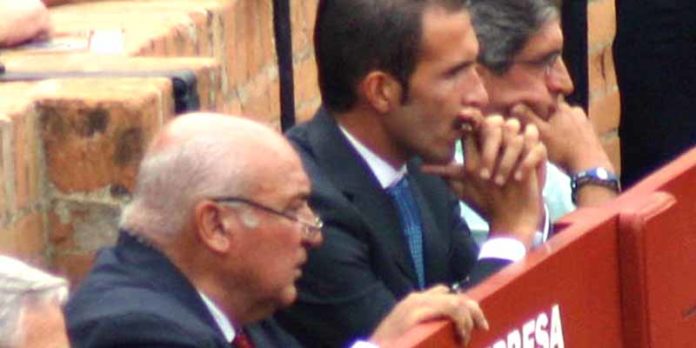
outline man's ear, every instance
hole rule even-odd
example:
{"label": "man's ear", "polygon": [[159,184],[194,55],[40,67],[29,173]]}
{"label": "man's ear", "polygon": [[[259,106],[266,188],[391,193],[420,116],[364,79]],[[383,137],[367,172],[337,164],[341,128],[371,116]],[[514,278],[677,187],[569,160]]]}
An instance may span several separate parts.
{"label": "man's ear", "polygon": [[370,71],[363,79],[359,85],[360,92],[369,104],[380,113],[387,113],[401,103],[402,88],[399,82],[389,74],[381,71]]}
{"label": "man's ear", "polygon": [[231,240],[233,237],[233,231],[225,224],[231,221],[224,221],[222,212],[219,206],[209,201],[198,202],[194,209],[194,216],[196,225],[195,229],[198,237],[203,245],[207,246],[211,250],[217,253],[224,253],[228,251],[231,245]]}

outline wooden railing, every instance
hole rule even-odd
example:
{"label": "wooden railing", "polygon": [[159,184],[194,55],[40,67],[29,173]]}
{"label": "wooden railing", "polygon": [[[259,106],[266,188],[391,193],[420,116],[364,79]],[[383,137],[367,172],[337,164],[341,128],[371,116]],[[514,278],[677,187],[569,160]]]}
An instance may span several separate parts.
{"label": "wooden railing", "polygon": [[[559,225],[564,229],[543,246],[530,253],[525,259],[510,266],[468,291],[466,295],[479,301],[491,325],[491,331],[475,331],[469,346],[498,348],[511,347],[688,347],[696,345],[696,147],[610,202],[599,208],[579,210],[563,218]],[[422,325],[409,332],[397,345],[401,347],[457,347],[451,322],[441,321]]]}

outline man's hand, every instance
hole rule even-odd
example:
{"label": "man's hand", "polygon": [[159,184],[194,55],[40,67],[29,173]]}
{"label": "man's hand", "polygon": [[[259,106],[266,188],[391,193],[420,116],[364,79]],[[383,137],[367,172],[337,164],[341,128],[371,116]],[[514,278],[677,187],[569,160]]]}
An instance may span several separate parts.
{"label": "man's hand", "polygon": [[600,141],[595,132],[592,124],[581,107],[572,107],[565,102],[561,101],[555,111],[545,120],[538,116],[529,108],[524,105],[517,105],[511,109],[511,116],[518,119],[524,124],[533,124],[538,128],[541,139],[547,147],[549,159],[569,173],[575,173],[595,167],[603,167],[614,172],[613,166],[602,146]]}
{"label": "man's hand", "polygon": [[423,171],[444,177],[458,196],[479,212],[490,223],[492,236],[514,237],[529,247],[542,217],[542,192],[545,176],[546,149],[539,139],[539,132],[533,124],[522,129],[519,121],[515,119],[503,120],[502,116],[489,116],[483,122],[475,134],[463,138],[465,159],[463,165],[453,163],[445,166],[424,166]]}
{"label": "man's hand", "polygon": [[4,16],[0,24],[0,47],[11,47],[33,39],[44,37],[49,35],[51,31],[51,25],[48,11],[45,5],[39,0],[0,0],[0,12]]}
{"label": "man's hand", "polygon": [[[511,116],[520,120],[525,124],[533,124],[538,128],[542,140],[546,146],[550,160],[572,175],[591,168],[602,167],[612,172],[616,171],[613,166],[601,143],[584,111],[578,107],[572,107],[563,101],[559,101],[558,106],[546,121],[538,116],[529,108],[520,104],[512,108]],[[594,185],[587,185],[578,190],[578,205],[583,206],[596,205],[615,197],[617,193],[608,188]]]}
{"label": "man's hand", "polygon": [[399,303],[395,307],[376,329],[370,340],[382,348],[395,347],[396,341],[412,328],[424,322],[440,319],[449,319],[453,321],[462,344],[467,344],[470,338],[470,334],[474,327],[485,330],[489,329],[488,323],[482,311],[476,302],[461,294],[451,294],[447,287],[440,285],[419,293],[412,293]]}

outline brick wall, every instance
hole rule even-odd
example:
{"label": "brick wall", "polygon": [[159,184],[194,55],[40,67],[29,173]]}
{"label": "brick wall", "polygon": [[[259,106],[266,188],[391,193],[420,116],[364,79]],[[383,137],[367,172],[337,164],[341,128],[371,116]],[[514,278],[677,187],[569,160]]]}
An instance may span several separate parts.
{"label": "brick wall", "polygon": [[[133,78],[99,77],[87,79],[62,78],[0,84],[0,248],[0,252],[12,254],[50,268],[76,281],[87,271],[96,249],[114,241],[120,207],[129,197],[138,163],[150,138],[174,112],[171,81],[161,77]],[[279,123],[279,91],[273,32],[271,0],[124,0],[120,1],[52,0],[51,13],[57,36],[85,39],[92,30],[123,31],[123,51],[118,54],[98,55],[87,51],[39,53],[25,50],[3,51],[0,60],[10,72],[44,71],[103,72],[116,73],[189,69],[197,78],[202,109],[244,114],[277,127]],[[614,75],[610,45],[615,33],[613,0],[591,0],[589,4],[589,56],[591,100],[590,116],[618,168],[618,92]],[[320,101],[316,83],[317,75],[312,47],[312,36],[317,0],[290,1],[295,79],[295,99],[298,119],[303,120],[310,118]]]}
{"label": "brick wall", "polygon": [[615,73],[613,56],[611,47],[616,31],[615,7],[614,0],[589,0],[588,5],[588,64],[589,86],[589,115],[616,169],[620,171],[620,146],[618,134],[618,129],[620,113],[620,105],[619,92]]}
{"label": "brick wall", "polygon": [[[274,43],[272,0],[165,0],[65,1],[49,1],[56,36],[86,44],[91,31],[120,32],[123,39],[122,50],[113,54],[97,54],[81,47],[68,52],[19,49],[4,50],[0,59],[9,72],[99,73],[104,76],[85,78],[48,78],[37,81],[0,83],[0,192],[0,252],[12,254],[65,275],[77,283],[89,267],[97,249],[114,241],[120,208],[129,198],[138,164],[148,142],[165,121],[175,115],[171,80],[163,77],[117,77],[124,74],[188,70],[196,76],[201,109],[243,114],[279,128],[279,86]],[[307,119],[319,103],[311,44],[311,35],[316,1],[291,2],[298,114]]]}

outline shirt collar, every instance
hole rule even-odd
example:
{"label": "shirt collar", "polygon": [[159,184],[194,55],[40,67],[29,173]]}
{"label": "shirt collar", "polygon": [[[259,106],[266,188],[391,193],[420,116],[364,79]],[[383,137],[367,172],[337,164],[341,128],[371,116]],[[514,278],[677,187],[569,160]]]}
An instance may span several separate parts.
{"label": "shirt collar", "polygon": [[235,330],[231,323],[227,317],[212,300],[205,295],[201,291],[198,292],[202,299],[208,310],[212,316],[228,342],[232,342],[235,337]]}
{"label": "shirt collar", "polygon": [[377,179],[383,189],[390,187],[400,180],[407,172],[407,167],[404,163],[399,169],[396,169],[390,165],[383,159],[376,154],[354,137],[343,127],[339,126],[340,129],[354,148],[367,164],[371,171]]}

